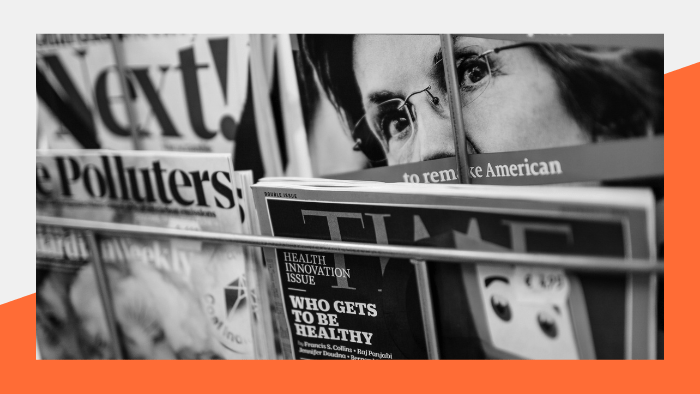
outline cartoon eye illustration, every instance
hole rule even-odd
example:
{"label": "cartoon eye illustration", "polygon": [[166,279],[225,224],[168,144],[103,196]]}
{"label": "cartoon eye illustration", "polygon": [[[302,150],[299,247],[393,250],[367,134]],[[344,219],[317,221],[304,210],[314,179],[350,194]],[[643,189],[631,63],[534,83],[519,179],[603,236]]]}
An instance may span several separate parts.
{"label": "cartoon eye illustration", "polygon": [[556,338],[558,332],[556,322],[553,317],[549,314],[545,312],[540,312],[537,317],[537,321],[540,328],[544,334],[548,337],[552,338]]}
{"label": "cartoon eye illustration", "polygon": [[509,303],[507,299],[501,296],[497,295],[492,295],[491,300],[491,305],[496,315],[502,320],[507,322],[511,320],[512,314],[511,309]]}

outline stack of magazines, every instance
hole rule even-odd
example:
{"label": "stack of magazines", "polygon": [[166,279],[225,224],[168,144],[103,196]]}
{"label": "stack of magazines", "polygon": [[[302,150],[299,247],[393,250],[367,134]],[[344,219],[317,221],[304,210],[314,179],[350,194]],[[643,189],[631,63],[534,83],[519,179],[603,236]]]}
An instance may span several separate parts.
{"label": "stack of magazines", "polygon": [[[43,358],[114,358],[118,355],[132,359],[249,359],[269,356],[253,341],[261,322],[254,304],[257,279],[255,252],[238,245],[159,238],[129,237],[98,234],[92,250],[86,232],[37,225],[37,339]],[[37,215],[216,233],[240,233],[251,230],[254,217],[248,210],[244,192],[253,176],[233,173],[230,155],[100,151],[53,151],[37,154]],[[111,330],[107,316],[112,316],[117,329]]]}

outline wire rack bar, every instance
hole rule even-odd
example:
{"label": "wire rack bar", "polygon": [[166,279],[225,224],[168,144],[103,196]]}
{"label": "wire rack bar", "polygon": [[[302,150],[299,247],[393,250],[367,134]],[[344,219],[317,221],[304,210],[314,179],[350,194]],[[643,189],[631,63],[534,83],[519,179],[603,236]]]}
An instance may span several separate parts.
{"label": "wire rack bar", "polygon": [[363,243],[300,239],[285,237],[262,236],[241,234],[230,234],[163,228],[115,223],[107,223],[83,220],[46,217],[36,217],[36,225],[59,227],[85,231],[94,231],[99,233],[126,236],[165,238],[174,238],[207,242],[230,243],[271,248],[280,248],[296,250],[311,250],[317,252],[336,253],[382,257],[399,258],[466,264],[515,264],[523,266],[558,268],[575,271],[618,273],[654,273],[663,274],[664,268],[663,261],[652,261],[637,259],[627,259],[506,252],[493,252],[410,246],[382,245]]}

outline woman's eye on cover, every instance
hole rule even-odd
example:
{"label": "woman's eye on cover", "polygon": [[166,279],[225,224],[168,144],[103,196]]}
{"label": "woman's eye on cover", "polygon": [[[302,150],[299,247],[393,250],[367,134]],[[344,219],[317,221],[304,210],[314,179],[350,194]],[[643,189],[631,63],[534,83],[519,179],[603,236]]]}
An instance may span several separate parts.
{"label": "woman's eye on cover", "polygon": [[383,129],[385,137],[388,140],[400,134],[405,132],[410,126],[410,122],[408,118],[403,115],[397,115],[388,117],[385,120]]}
{"label": "woman's eye on cover", "polygon": [[477,83],[489,76],[489,71],[488,66],[485,59],[473,57],[467,60],[463,64],[463,79],[462,83],[466,86],[472,85]]}

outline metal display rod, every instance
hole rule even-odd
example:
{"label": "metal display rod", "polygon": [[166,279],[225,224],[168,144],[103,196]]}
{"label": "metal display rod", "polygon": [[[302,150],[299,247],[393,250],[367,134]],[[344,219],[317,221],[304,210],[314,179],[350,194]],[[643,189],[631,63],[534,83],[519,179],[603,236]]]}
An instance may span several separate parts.
{"label": "metal display rod", "polygon": [[411,259],[411,262],[414,266],[418,287],[421,315],[422,316],[428,359],[435,360],[439,360],[439,346],[437,330],[435,323],[435,315],[430,286],[430,282],[427,264],[425,260],[421,260]]}
{"label": "metal display rod", "polygon": [[109,223],[72,219],[45,217],[37,216],[36,225],[58,227],[124,236],[137,236],[163,238],[175,238],[208,242],[233,243],[253,246],[299,250],[311,250],[318,252],[384,257],[466,264],[516,264],[522,266],[530,266],[556,268],[577,271],[616,273],[654,273],[663,274],[664,268],[663,261],[593,257],[505,252],[493,252],[410,246],[382,245],[362,243],[300,239],[285,237],[262,236],[241,234],[228,234],[142,226],[129,224]]}
{"label": "metal display rod", "polygon": [[462,116],[462,108],[459,85],[457,76],[456,63],[453,44],[453,36],[450,34],[441,34],[440,36],[447,93],[454,140],[455,152],[455,157],[457,161],[460,183],[465,184],[470,184],[469,173],[469,163],[464,122]]}
{"label": "metal display rod", "polygon": [[124,355],[122,351],[123,347],[120,335],[118,335],[118,329],[117,320],[113,305],[112,293],[109,289],[109,284],[98,245],[96,236],[93,231],[88,231],[87,234],[88,245],[92,255],[91,257],[94,262],[97,273],[97,285],[101,294],[104,295],[100,298],[105,314],[105,319],[111,338],[117,338],[111,344],[115,358],[119,360],[124,359]]}

